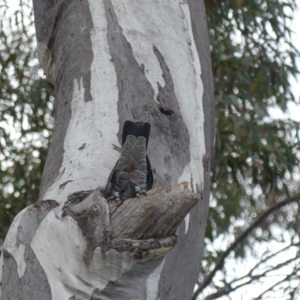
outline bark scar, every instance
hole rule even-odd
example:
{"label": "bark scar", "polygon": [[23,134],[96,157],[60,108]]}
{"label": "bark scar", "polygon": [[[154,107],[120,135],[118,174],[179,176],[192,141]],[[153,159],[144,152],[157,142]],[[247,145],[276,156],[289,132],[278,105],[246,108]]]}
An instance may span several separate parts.
{"label": "bark scar", "polygon": [[203,164],[205,172],[206,173],[210,172],[209,171],[209,162],[211,154],[210,151],[207,151],[203,157]]}
{"label": "bark scar", "polygon": [[67,181],[63,182],[65,183],[60,184],[59,189],[63,189],[67,184],[73,181],[74,180],[69,180]]}
{"label": "bark scar", "polygon": [[85,148],[86,144],[85,142],[81,147],[78,148],[78,150],[83,150]]}

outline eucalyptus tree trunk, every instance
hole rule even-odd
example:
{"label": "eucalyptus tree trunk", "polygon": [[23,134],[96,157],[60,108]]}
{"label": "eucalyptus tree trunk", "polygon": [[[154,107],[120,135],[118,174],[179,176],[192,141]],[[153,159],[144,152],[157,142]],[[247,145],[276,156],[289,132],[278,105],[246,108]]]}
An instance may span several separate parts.
{"label": "eucalyptus tree trunk", "polygon": [[[55,88],[55,126],[42,180],[39,201],[17,215],[5,240],[1,260],[1,300],[14,299],[32,300],[111,299],[190,299],[199,273],[208,207],[210,162],[214,136],[214,112],[213,90],[209,46],[203,1],[187,0],[162,1],[150,0],[33,0],[39,59],[48,80]],[[103,188],[111,171],[120,155],[122,127],[126,120],[152,123],[148,152],[155,176],[155,188],[139,198],[128,199],[119,207],[103,198]]]}

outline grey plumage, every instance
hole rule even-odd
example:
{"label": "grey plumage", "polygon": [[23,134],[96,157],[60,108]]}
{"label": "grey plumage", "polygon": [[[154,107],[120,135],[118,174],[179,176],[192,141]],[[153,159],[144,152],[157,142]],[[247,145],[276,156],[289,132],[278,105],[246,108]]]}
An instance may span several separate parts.
{"label": "grey plumage", "polygon": [[140,193],[144,193],[153,187],[153,177],[150,162],[147,156],[147,147],[150,131],[150,124],[146,123],[126,121],[123,128],[122,143],[122,149],[120,157],[110,175],[106,187],[104,195],[106,199],[119,199],[123,201],[129,198],[135,197]]}

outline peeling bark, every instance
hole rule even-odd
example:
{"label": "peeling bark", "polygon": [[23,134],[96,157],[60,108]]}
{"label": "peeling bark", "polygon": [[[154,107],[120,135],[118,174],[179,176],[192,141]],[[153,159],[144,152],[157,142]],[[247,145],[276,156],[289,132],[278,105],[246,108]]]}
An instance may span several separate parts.
{"label": "peeling bark", "polygon": [[[85,268],[89,272],[96,272],[100,275],[100,283],[96,280],[86,282],[87,278],[76,273],[77,283],[81,288],[77,291],[78,285],[71,290],[84,299],[101,299],[102,293],[109,283],[120,284],[128,274],[129,270],[133,271],[136,264],[150,262],[166,255],[174,246],[177,240],[175,232],[185,216],[195,205],[199,199],[199,194],[189,193],[186,182],[165,192],[162,188],[157,188],[149,192],[147,196],[127,200],[122,203],[110,203],[104,198],[100,189],[78,192],[71,194],[63,206],[59,207],[57,202],[53,200],[42,201],[25,209],[19,222],[17,236],[10,235],[10,240],[5,241],[3,255],[3,264],[2,299],[68,299],[73,297],[69,293],[70,274],[65,273],[62,269],[69,269],[68,262],[61,260],[59,249],[42,246],[41,250],[49,257],[48,267],[59,273],[59,279],[56,278],[56,291],[52,291],[42,267],[39,263],[41,257],[35,257],[36,247],[31,248],[29,245],[35,237],[36,230],[40,222],[52,211],[54,218],[49,219],[48,226],[43,229],[43,235],[53,234],[62,238],[67,242],[67,232],[73,232],[74,220],[85,241],[85,249],[76,246],[77,240],[73,238],[71,251],[65,254],[72,257],[82,257],[83,264],[80,268]],[[27,258],[25,267],[20,266],[20,256],[16,254],[25,246],[23,255]],[[144,290],[140,291],[135,290],[135,299],[143,299]],[[140,277],[140,273],[135,271],[131,278]],[[133,285],[129,285],[128,290],[132,289]],[[48,245],[53,241],[48,240]],[[43,242],[40,237],[39,242]]]}
{"label": "peeling bark", "polygon": [[[103,0],[33,0],[39,58],[47,78],[54,86],[56,96],[55,103],[55,126],[42,180],[39,202],[25,209],[17,215],[4,242],[3,254],[0,260],[0,300],[17,299],[31,300],[50,299],[58,300],[75,299],[103,300],[108,299],[190,299],[199,271],[208,208],[210,164],[214,134],[213,91],[209,49],[203,1]],[[103,199],[102,188],[119,156],[122,126],[126,120],[150,122],[152,129],[147,152],[155,174],[156,187],[145,195],[121,203]]]}

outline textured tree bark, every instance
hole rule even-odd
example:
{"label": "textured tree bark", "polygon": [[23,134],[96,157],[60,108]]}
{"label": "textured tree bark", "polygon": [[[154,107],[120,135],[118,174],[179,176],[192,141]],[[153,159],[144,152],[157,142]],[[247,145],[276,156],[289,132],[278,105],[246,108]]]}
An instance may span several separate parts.
{"label": "textured tree bark", "polygon": [[[15,299],[33,300],[38,299],[70,300],[75,299],[190,299],[198,276],[203,244],[209,197],[209,183],[210,163],[214,137],[214,112],[213,90],[209,47],[203,1],[105,0],[33,0],[39,59],[49,82],[55,86],[55,126],[42,181],[39,201],[17,215],[6,238],[0,263],[0,300]],[[148,155],[155,171],[156,187],[145,196],[127,200],[120,206],[107,202],[102,196],[101,188],[105,183],[119,156],[122,125],[127,120],[150,122],[152,127],[148,149]]]}

